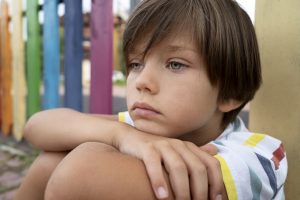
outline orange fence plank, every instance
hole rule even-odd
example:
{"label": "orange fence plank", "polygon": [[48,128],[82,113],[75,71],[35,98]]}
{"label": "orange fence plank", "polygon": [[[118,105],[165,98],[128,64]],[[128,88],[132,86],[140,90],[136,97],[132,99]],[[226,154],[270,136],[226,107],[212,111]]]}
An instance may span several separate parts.
{"label": "orange fence plank", "polygon": [[12,64],[11,66],[12,59],[10,42],[9,23],[8,9],[8,5],[6,0],[2,0],[1,3],[1,10],[2,14],[1,27],[2,34],[1,35],[1,59],[2,65],[1,63],[2,69],[1,77],[2,83],[2,114],[1,112],[2,118],[2,132],[4,135],[8,135],[11,133],[12,123],[12,97],[11,93],[12,87]]}

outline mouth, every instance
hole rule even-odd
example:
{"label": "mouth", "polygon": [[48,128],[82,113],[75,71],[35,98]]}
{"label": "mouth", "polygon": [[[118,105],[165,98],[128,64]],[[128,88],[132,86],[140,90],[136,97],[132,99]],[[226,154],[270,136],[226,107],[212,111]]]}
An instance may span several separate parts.
{"label": "mouth", "polygon": [[133,104],[132,109],[133,112],[136,118],[146,118],[156,115],[160,114],[160,112],[148,104],[146,103],[141,102],[137,102]]}

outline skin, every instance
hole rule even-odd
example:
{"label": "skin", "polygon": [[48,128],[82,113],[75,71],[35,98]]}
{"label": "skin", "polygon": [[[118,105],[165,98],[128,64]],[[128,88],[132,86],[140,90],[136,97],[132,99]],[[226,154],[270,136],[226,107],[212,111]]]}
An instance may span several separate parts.
{"label": "skin", "polygon": [[[127,103],[130,113],[135,123],[136,128],[143,131],[162,136],[174,138],[183,137],[189,137],[189,135],[197,135],[197,141],[191,137],[192,142],[200,146],[216,138],[223,130],[220,128],[223,115],[218,102],[218,88],[211,85],[206,72],[206,67],[195,46],[187,37],[181,36],[167,38],[150,50],[144,59],[140,56],[144,46],[142,44],[134,53],[129,55],[129,62],[130,72],[127,81]],[[152,109],[142,108],[135,108],[135,104],[145,104],[152,107]]]}
{"label": "skin", "polygon": [[211,156],[216,154],[216,150],[204,144],[215,139],[222,133],[221,124],[223,113],[239,107],[239,102],[232,101],[218,102],[218,88],[210,84],[206,72],[204,62],[191,41],[185,36],[168,38],[152,48],[144,58],[140,56],[140,50],[144,48],[142,42],[129,57],[129,62],[130,71],[127,82],[127,94],[128,110],[135,123],[135,128],[116,121],[116,117],[93,116],[66,109],[60,109],[41,112],[30,119],[25,128],[25,137],[34,145],[44,150],[53,152],[73,150],[66,157],[62,156],[55,159],[48,156],[49,161],[55,160],[53,167],[49,167],[45,177],[39,176],[41,161],[37,160],[20,188],[17,197],[24,197],[26,192],[33,192],[28,189],[39,183],[43,186],[37,189],[41,196],[45,195],[45,199],[93,199],[101,197],[108,199],[142,199],[148,198],[173,199],[217,199],[217,195],[222,195],[222,199],[227,199],[222,179],[220,164]]}
{"label": "skin", "polygon": [[56,167],[65,156],[68,153],[58,153],[44,152],[37,158],[31,166],[26,176],[18,190],[14,198],[16,200],[20,199],[25,200],[33,200],[44,199],[44,191],[46,190],[46,186],[49,179],[52,173]]}

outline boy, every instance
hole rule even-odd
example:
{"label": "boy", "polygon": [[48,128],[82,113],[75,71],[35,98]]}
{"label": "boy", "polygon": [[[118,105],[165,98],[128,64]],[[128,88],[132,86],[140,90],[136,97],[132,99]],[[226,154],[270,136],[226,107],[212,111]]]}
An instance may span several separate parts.
{"label": "boy", "polygon": [[[249,16],[232,0],[145,0],[138,7],[129,19],[124,35],[124,50],[128,68],[127,87],[127,100],[128,112],[119,114],[119,123],[114,116],[93,116],[66,109],[60,109],[41,112],[31,118],[25,128],[25,136],[30,142],[48,153],[42,154],[32,166],[17,195],[17,199],[42,199],[45,191],[45,199],[152,199],[157,198],[164,199],[284,199],[283,186],[287,171],[287,164],[281,141],[266,135],[249,133],[237,115],[246,103],[252,99],[261,82],[260,62],[255,33]],[[214,149],[208,143],[217,148],[218,153],[214,158]]]}

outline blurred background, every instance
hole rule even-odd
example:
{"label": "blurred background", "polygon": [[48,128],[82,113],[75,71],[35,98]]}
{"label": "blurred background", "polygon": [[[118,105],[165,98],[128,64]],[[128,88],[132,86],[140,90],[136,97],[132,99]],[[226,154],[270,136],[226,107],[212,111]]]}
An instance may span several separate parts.
{"label": "blurred background", "polygon": [[[25,141],[22,136],[22,130],[27,119],[36,112],[47,109],[62,107],[68,107],[84,112],[114,114],[126,110],[125,94],[126,74],[124,58],[122,51],[122,35],[128,16],[141,0],[0,0],[0,200],[8,200],[13,199],[14,194],[31,163],[40,152]],[[258,38],[261,54],[264,84],[253,101],[244,108],[240,115],[251,130],[272,135],[282,140],[288,153],[289,165],[289,177],[286,187],[287,199],[297,199],[300,195],[300,190],[296,187],[300,182],[300,178],[297,166],[300,162],[300,156],[298,144],[300,140],[300,38],[300,15],[297,10],[300,6],[299,0],[276,1],[262,0],[237,0],[241,7],[245,9],[254,23]]]}

